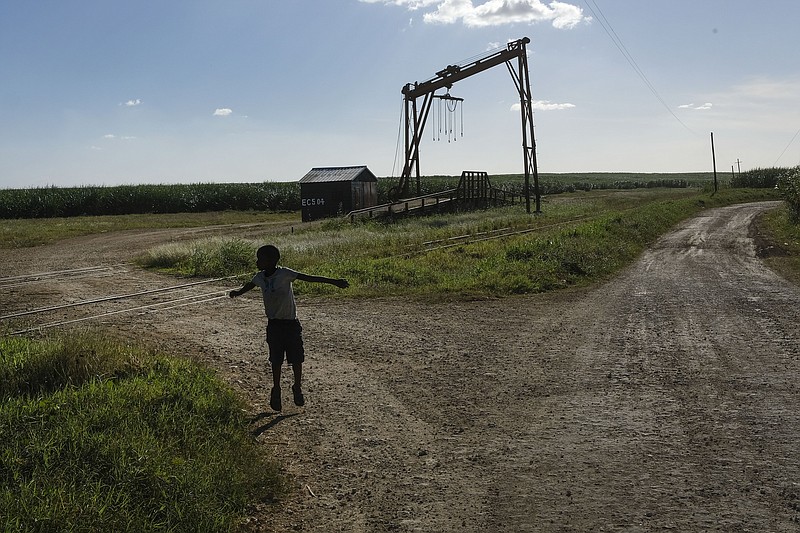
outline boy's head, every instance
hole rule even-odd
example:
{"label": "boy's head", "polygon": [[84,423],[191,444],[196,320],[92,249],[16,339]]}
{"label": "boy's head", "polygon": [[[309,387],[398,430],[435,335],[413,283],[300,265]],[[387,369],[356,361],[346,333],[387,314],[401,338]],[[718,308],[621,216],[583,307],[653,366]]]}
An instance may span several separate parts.
{"label": "boy's head", "polygon": [[256,253],[257,261],[257,267],[262,270],[271,267],[275,267],[278,263],[280,259],[280,253],[277,247],[270,245],[266,245],[259,248]]}

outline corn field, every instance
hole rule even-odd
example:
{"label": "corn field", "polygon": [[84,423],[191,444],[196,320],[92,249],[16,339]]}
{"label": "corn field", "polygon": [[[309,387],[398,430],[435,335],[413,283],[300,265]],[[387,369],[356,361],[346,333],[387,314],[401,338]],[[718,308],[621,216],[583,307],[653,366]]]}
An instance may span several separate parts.
{"label": "corn field", "polygon": [[153,214],[234,210],[279,211],[300,209],[300,199],[299,184],[295,182],[264,182],[248,184],[219,184],[209,183],[162,185],[130,185],[106,187],[92,186],[65,188],[54,187],[0,190],[0,219],[67,217],[93,215]]}
{"label": "corn field", "polygon": [[779,177],[777,187],[787,204],[790,218],[793,223],[800,223],[800,165],[790,170],[786,171]]}
{"label": "corn field", "polygon": [[734,174],[731,180],[731,185],[735,187],[746,188],[775,188],[781,175],[790,169],[778,167],[771,167],[769,168],[757,168],[736,174]]}
{"label": "corn field", "polygon": [[[296,211],[300,209],[300,186],[298,182],[263,182],[259,183],[214,183],[104,186],[60,187],[48,187],[17,189],[0,189],[0,219],[41,218],[112,215],[177,213],[223,211]],[[540,191],[542,195],[549,195],[598,189],[671,188],[684,188],[710,183],[710,176],[704,173],[670,174],[583,173],[579,174],[540,174]],[[420,180],[421,195],[457,188],[459,176],[427,176]],[[522,175],[495,175],[489,177],[493,186],[521,196],[524,192],[524,181]],[[398,183],[396,178],[379,178],[378,183],[378,203],[389,203],[389,190]],[[416,195],[416,183],[412,187],[412,195]]]}

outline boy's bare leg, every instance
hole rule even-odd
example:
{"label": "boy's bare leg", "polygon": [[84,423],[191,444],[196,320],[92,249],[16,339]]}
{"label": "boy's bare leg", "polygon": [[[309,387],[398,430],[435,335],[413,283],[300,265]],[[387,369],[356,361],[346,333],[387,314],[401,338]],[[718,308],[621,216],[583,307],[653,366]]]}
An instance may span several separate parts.
{"label": "boy's bare leg", "polygon": [[274,387],[280,389],[281,374],[282,366],[281,364],[272,363],[273,388]]}
{"label": "boy's bare leg", "polygon": [[292,388],[294,399],[294,403],[299,406],[303,406],[305,403],[304,395],[303,395],[301,387],[302,371],[302,363],[296,363],[292,365],[294,376],[294,384]]}
{"label": "boy's bare leg", "polygon": [[296,363],[292,365],[294,377],[294,387],[301,391],[302,368],[302,363]]}
{"label": "boy's bare leg", "polygon": [[272,363],[273,387],[270,396],[270,407],[276,411],[281,411],[282,407],[280,388],[281,374],[281,364]]}

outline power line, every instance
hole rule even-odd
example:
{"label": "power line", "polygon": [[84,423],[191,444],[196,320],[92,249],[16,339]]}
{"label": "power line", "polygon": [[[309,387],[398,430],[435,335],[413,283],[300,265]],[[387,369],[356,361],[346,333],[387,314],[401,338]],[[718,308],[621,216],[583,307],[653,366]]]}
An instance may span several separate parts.
{"label": "power line", "polygon": [[774,165],[778,165],[778,162],[785,153],[793,143],[800,133],[800,129],[798,129],[798,130],[794,135],[787,145],[778,157],[775,162]]}
{"label": "power line", "polygon": [[685,129],[694,134],[697,134],[687,126],[674,112],[661,96],[642,70],[615,31],[595,0],[585,0],[585,4],[595,17],[611,39],[617,48],[650,91],[663,106]]}
{"label": "power line", "polygon": [[391,175],[392,179],[395,175],[395,172],[400,155],[402,130],[403,126],[404,111],[403,107],[404,103],[404,99],[401,98],[400,115],[398,123],[398,129],[396,141],[396,147],[395,154],[393,162]]}

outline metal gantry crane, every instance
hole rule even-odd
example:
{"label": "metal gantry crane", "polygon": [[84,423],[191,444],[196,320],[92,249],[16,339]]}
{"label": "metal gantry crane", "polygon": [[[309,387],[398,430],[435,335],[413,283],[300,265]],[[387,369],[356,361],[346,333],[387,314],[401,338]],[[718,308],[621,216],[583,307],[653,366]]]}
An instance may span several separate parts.
{"label": "metal gantry crane", "polygon": [[[417,195],[421,193],[420,184],[419,147],[434,98],[442,98],[434,93],[443,88],[450,89],[454,83],[499,65],[506,64],[519,93],[522,125],[522,139],[525,183],[524,188],[527,212],[531,213],[530,198],[530,180],[533,176],[535,200],[535,209],[538,214],[541,209],[535,141],[531,90],[526,48],[531,39],[526,37],[507,44],[507,48],[492,53],[463,66],[450,65],[436,73],[435,77],[420,83],[407,83],[402,90],[404,98],[405,146],[405,163],[397,190],[398,197],[409,197],[412,172],[416,179]],[[421,105],[418,105],[418,98],[422,98]]]}

